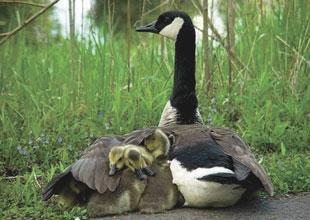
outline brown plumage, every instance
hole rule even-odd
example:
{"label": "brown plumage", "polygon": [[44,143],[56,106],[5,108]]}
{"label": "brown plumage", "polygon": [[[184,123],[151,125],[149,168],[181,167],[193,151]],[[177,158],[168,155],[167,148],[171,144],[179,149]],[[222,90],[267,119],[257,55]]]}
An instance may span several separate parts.
{"label": "brown plumage", "polygon": [[[155,128],[145,128],[147,129],[138,130],[122,136],[110,137],[103,137],[97,140],[84,151],[81,158],[74,163],[64,172],[55,177],[46,188],[43,192],[43,199],[48,200],[54,194],[59,194],[63,186],[72,178],[86,185],[98,195],[93,197],[100,197],[109,198],[102,195],[106,192],[113,195],[118,189],[127,187],[121,184],[126,182],[129,174],[123,172],[113,176],[109,176],[109,170],[108,153],[113,146],[124,144],[128,144],[143,145],[143,141],[154,132]],[[181,150],[186,149],[186,151],[190,151],[196,143],[204,143],[210,141],[215,142],[220,150],[226,154],[232,157],[233,165],[237,179],[241,181],[247,178],[251,173],[255,175],[267,192],[271,195],[273,194],[273,187],[269,178],[264,170],[255,160],[247,144],[242,141],[239,136],[230,130],[217,128],[211,128],[201,125],[173,125],[162,129],[169,138],[173,142],[169,152],[170,159]],[[162,180],[158,176],[149,178],[148,184]],[[131,183],[135,184],[136,180],[131,179]],[[159,192],[160,196],[165,193]],[[91,199],[88,201],[93,201],[97,199]],[[89,192],[88,195],[94,195]]]}
{"label": "brown plumage", "polygon": [[159,163],[155,162],[151,167],[157,173],[156,177],[150,177],[142,181],[137,179],[133,172],[128,169],[123,170],[121,175],[122,177],[115,192],[107,191],[102,194],[94,191],[90,196],[87,206],[89,216],[94,217],[98,217],[115,214],[120,214],[128,212],[137,211],[145,213],[152,213],[161,212],[175,207],[179,203],[183,202],[178,200],[182,199],[176,187],[172,182],[171,172],[167,163]]}

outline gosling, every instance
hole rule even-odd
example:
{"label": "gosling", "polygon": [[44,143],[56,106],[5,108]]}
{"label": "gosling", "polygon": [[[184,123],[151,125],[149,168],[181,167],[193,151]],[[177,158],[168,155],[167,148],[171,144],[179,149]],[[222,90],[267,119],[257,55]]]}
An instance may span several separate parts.
{"label": "gosling", "polygon": [[156,174],[148,167],[153,163],[154,159],[154,158],[144,147],[136,145],[126,145],[122,146],[117,146],[112,148],[109,154],[109,166],[110,168],[109,175],[114,175],[119,171],[124,168],[127,167],[133,172],[136,174],[137,178],[141,180],[146,179],[147,176],[153,176]]}
{"label": "gosling", "polygon": [[[144,146],[130,145],[117,146],[112,148],[109,154],[110,166],[110,173],[112,176],[116,172],[125,167],[129,167],[122,172],[122,177],[118,189],[114,192],[106,192],[102,194],[94,192],[91,196],[87,205],[87,208],[90,216],[95,217],[116,214],[120,214],[133,211],[139,211],[143,213],[156,213],[171,209],[179,204],[183,204],[184,200],[178,191],[176,185],[172,183],[172,177],[169,165],[164,158],[168,153],[170,145],[169,139],[167,137],[160,129],[144,140]],[[151,180],[145,178],[145,168],[150,169],[150,165],[157,174],[156,177]],[[138,179],[132,174],[132,170],[138,178]]]}
{"label": "gosling", "polygon": [[124,168],[125,166],[135,173],[137,177],[141,180],[145,179],[147,174],[147,176],[154,176],[155,172],[148,167],[157,159],[165,158],[168,154],[170,147],[170,143],[168,138],[162,130],[156,129],[153,133],[144,140],[144,146],[132,145],[117,146],[112,148],[109,154],[109,166],[110,168],[109,175],[114,175],[120,170]]}

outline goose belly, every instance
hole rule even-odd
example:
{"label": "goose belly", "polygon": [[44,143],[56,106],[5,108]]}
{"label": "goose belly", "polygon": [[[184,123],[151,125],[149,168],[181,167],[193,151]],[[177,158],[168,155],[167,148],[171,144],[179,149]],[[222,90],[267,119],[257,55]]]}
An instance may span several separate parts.
{"label": "goose belly", "polygon": [[176,184],[179,190],[183,196],[185,200],[184,206],[197,207],[224,207],[234,205],[241,197],[246,190],[237,184],[222,184],[218,182],[208,181],[198,179],[208,175],[220,173],[233,173],[233,171],[223,167],[202,168],[198,168],[194,170],[188,171],[186,168],[182,167],[180,162],[175,159],[170,162],[170,167],[172,174],[173,179],[173,183]]}

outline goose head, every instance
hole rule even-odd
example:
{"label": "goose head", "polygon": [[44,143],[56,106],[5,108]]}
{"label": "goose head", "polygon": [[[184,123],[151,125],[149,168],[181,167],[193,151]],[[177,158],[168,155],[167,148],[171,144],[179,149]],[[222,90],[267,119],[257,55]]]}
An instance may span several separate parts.
{"label": "goose head", "polygon": [[192,28],[194,28],[190,17],[185,13],[181,11],[168,11],[166,12],[161,14],[157,19],[157,20],[152,22],[152,23],[136,28],[137,33],[138,32],[146,32],[155,33],[171,39],[176,40],[178,36],[182,29],[187,27]]}
{"label": "goose head", "polygon": [[198,105],[198,101],[195,90],[196,83],[195,78],[195,30],[190,17],[185,12],[179,11],[167,11],[159,16],[156,21],[142,27],[136,28],[136,31],[141,32],[146,32],[155,33],[166,37],[175,40],[175,57],[174,80],[172,93],[162,113],[161,118],[159,123],[159,127],[164,127],[175,123],[178,124],[194,124],[196,123],[203,124],[203,121],[199,112]]}

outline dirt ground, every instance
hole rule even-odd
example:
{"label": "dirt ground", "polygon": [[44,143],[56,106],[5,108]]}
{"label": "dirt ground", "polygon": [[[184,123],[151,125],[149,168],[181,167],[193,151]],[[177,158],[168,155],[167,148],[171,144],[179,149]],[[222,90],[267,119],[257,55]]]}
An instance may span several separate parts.
{"label": "dirt ground", "polygon": [[131,213],[127,215],[112,216],[95,219],[98,220],[106,220],[110,219],[112,220],[119,219],[123,220],[148,219],[158,219],[162,220],[179,219],[185,220],[190,219],[199,219],[222,220],[227,219],[231,220],[240,219],[288,219],[294,220],[299,219],[310,219],[310,192],[291,195],[276,196],[272,198],[256,198],[250,201],[244,202],[229,208],[207,209],[182,208],[156,214],[149,214]]}

